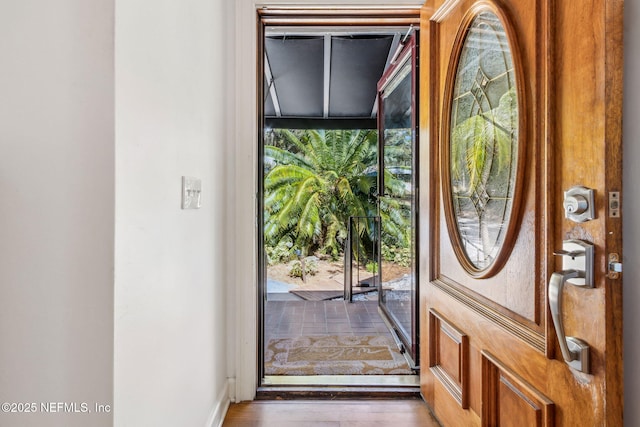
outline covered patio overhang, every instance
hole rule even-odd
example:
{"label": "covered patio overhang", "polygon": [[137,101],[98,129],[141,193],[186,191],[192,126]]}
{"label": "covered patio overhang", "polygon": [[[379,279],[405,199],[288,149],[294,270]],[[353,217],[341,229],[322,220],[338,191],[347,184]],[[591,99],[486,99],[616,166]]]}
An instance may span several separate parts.
{"label": "covered patio overhang", "polygon": [[270,128],[311,129],[375,129],[377,113],[377,83],[394,60],[412,27],[347,27],[343,28],[301,27],[268,27],[265,36],[264,79],[264,109],[265,127]]}

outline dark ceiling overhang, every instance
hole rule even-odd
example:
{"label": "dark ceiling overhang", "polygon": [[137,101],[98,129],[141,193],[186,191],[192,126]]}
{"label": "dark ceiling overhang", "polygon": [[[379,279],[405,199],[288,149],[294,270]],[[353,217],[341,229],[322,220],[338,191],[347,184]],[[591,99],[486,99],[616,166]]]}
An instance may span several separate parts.
{"label": "dark ceiling overhang", "polygon": [[377,104],[376,99],[377,83],[387,68],[407,31],[405,28],[361,29],[357,31],[321,31],[317,30],[296,32],[290,30],[286,33],[267,33],[265,38],[264,79],[265,102],[264,106],[265,126],[273,128],[351,128],[376,129]]}

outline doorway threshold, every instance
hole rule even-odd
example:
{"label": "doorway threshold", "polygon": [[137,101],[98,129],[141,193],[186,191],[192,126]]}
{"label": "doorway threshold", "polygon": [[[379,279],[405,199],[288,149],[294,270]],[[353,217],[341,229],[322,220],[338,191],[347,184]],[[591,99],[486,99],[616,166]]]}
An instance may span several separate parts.
{"label": "doorway threshold", "polygon": [[315,375],[313,376],[265,376],[262,382],[262,386],[257,389],[256,400],[307,398],[380,398],[401,397],[405,398],[420,397],[419,375]]}
{"label": "doorway threshold", "polygon": [[287,385],[298,386],[302,385],[317,386],[383,386],[406,387],[419,387],[419,375],[314,375],[312,376],[265,376],[263,382],[263,386],[280,386]]}

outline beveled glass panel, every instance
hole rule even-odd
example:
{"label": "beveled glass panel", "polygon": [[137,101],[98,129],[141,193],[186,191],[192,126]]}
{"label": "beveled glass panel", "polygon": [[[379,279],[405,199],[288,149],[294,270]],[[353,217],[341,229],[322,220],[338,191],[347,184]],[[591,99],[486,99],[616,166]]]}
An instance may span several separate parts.
{"label": "beveled glass panel", "polygon": [[456,71],[452,94],[449,141],[451,198],[454,218],[460,244],[467,259],[476,270],[482,271],[490,267],[499,253],[505,238],[511,215],[516,179],[518,144],[518,103],[513,60],[504,26],[493,12],[483,11],[471,21],[463,42]]}

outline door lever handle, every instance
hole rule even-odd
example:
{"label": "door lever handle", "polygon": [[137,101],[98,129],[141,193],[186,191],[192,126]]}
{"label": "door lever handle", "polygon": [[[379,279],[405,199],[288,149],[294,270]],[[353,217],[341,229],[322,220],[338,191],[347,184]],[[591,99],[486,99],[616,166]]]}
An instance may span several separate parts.
{"label": "door lever handle", "polygon": [[562,292],[565,284],[569,279],[581,277],[585,274],[577,270],[565,270],[552,273],[549,284],[548,293],[549,304],[556,333],[564,360],[568,365],[577,370],[585,373],[589,373],[589,346],[583,341],[577,338],[565,335],[564,327],[562,317]]}

